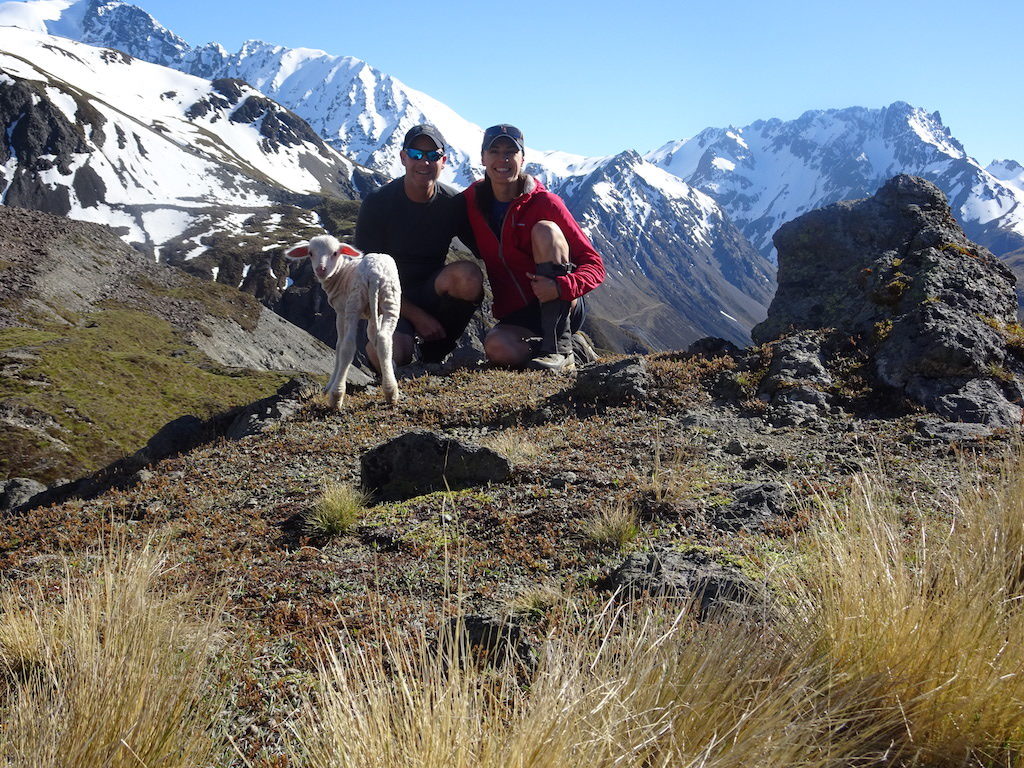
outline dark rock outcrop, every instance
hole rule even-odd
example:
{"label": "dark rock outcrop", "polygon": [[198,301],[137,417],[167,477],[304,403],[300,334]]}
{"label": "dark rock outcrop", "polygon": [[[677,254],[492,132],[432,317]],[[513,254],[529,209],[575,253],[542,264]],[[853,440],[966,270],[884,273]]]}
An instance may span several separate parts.
{"label": "dark rock outcrop", "polygon": [[733,531],[741,529],[753,530],[761,528],[771,518],[785,513],[786,490],[781,484],[772,482],[746,484],[736,489],[734,501],[718,510],[712,517],[712,524],[719,529]]}
{"label": "dark rock outcrop", "polygon": [[440,647],[452,660],[466,658],[477,664],[497,666],[509,663],[516,663],[532,669],[537,664],[537,654],[523,628],[508,620],[487,616],[469,615],[451,619],[446,628],[445,642]]}
{"label": "dark rock outcrop", "polygon": [[577,402],[598,405],[616,405],[628,402],[642,401],[646,399],[650,381],[645,359],[640,356],[603,364],[596,364],[580,370],[572,391]]}
{"label": "dark rock outcrop", "polygon": [[1021,424],[1021,361],[1011,353],[1009,343],[1017,332],[1015,280],[1011,272],[987,250],[969,241],[952,215],[943,193],[927,180],[903,175],[894,177],[871,198],[840,203],[811,212],[781,227],[774,239],[779,252],[779,288],[766,320],[751,332],[756,343],[774,342],[772,366],[759,391],[763,398],[777,404],[783,382],[782,398],[826,413],[831,406],[822,393],[830,387],[828,357],[811,332],[822,328],[857,341],[878,383],[903,394],[949,420],[1009,427]]}
{"label": "dark rock outcrop", "polygon": [[436,491],[462,489],[492,482],[502,482],[511,475],[511,465],[507,459],[487,448],[471,445],[430,431],[413,431],[400,436],[369,451],[361,457],[361,482],[363,487],[384,500],[399,500]]}

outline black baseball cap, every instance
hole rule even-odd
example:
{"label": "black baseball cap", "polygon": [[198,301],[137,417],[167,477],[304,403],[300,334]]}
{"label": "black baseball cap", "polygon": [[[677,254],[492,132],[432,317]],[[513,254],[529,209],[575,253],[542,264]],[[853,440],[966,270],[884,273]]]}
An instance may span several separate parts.
{"label": "black baseball cap", "polygon": [[502,138],[506,138],[514,142],[520,151],[525,151],[523,133],[517,128],[508,124],[499,124],[486,129],[483,140],[482,151],[488,150],[495,140]]}
{"label": "black baseball cap", "polygon": [[409,148],[414,140],[420,136],[425,136],[431,139],[439,150],[445,151],[445,142],[443,137],[437,127],[429,123],[426,123],[414,126],[405,135],[402,148],[405,149]]}

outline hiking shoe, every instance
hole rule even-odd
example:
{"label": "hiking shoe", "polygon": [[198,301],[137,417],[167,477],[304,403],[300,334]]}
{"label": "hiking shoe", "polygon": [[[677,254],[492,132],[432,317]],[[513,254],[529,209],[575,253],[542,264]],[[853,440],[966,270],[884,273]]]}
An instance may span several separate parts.
{"label": "hiking shoe", "polygon": [[580,332],[572,333],[572,344],[573,354],[577,366],[586,365],[598,361],[598,356],[586,335]]}
{"label": "hiking shoe", "polygon": [[576,369],[574,357],[571,353],[567,355],[554,352],[539,355],[528,361],[525,367],[532,370],[542,370],[554,373],[574,373]]}

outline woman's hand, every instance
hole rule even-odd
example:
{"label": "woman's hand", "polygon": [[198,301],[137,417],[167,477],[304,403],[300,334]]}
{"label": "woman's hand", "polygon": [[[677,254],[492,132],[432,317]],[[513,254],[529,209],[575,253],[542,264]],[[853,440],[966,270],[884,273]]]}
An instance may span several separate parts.
{"label": "woman's hand", "polygon": [[542,303],[552,301],[560,298],[557,282],[551,278],[545,277],[530,273],[526,273],[531,282],[531,287],[534,294],[538,301]]}

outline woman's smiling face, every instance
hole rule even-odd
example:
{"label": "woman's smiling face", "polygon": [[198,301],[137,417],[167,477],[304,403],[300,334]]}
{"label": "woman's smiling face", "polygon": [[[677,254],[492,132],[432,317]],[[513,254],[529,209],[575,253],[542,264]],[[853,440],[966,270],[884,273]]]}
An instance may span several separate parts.
{"label": "woman's smiling face", "polygon": [[513,141],[507,138],[502,137],[495,140],[482,154],[482,161],[486,174],[493,184],[508,184],[517,181],[522,173],[524,162],[524,156]]}

